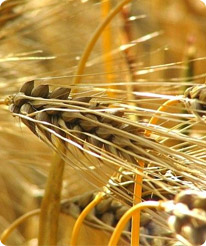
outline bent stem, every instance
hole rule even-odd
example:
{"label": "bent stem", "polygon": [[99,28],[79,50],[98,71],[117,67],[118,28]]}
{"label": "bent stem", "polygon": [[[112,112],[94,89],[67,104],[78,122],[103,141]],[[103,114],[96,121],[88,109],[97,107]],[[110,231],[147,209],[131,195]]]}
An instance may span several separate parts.
{"label": "bent stem", "polygon": [[132,207],[123,215],[115,228],[115,229],[110,239],[108,246],[116,246],[119,240],[120,236],[126,225],[129,220],[135,213],[140,212],[140,210],[148,208],[154,208],[161,209],[163,208],[162,204],[164,203],[160,201],[147,201],[138,204]]}
{"label": "bent stem", "polygon": [[[58,220],[60,211],[60,202],[61,192],[62,186],[63,174],[65,163],[57,153],[56,152],[52,161],[46,186],[45,190],[45,194],[43,198],[41,206],[41,210],[39,222],[39,226],[38,245],[41,246],[57,245]],[[57,149],[61,152],[65,152],[64,147],[62,143],[59,143],[59,148]]]}
{"label": "bent stem", "polygon": [[21,224],[26,220],[29,218],[34,216],[40,214],[40,209],[36,209],[34,210],[33,210],[27,213],[20,217],[16,220],[5,230],[3,232],[0,237],[0,240],[2,244],[6,243],[6,241],[11,233]]}
{"label": "bent stem", "polygon": [[70,246],[75,246],[77,245],[77,241],[80,229],[84,219],[89,213],[97,204],[101,202],[101,201],[105,195],[105,193],[101,192],[99,192],[96,196],[93,201],[88,204],[87,206],[78,217],[73,228],[71,239],[71,241]]}
{"label": "bent stem", "polygon": [[[133,214],[132,218],[131,235],[131,246],[138,246],[139,244],[140,226],[140,210]],[[141,203],[142,191],[142,185],[143,177],[140,175],[136,174],[135,181],[134,189],[133,202],[133,206],[134,206],[139,203]],[[144,164],[144,162],[143,161],[139,161],[140,168],[141,166],[140,172],[143,172]]]}
{"label": "bent stem", "polygon": [[[161,112],[165,112],[167,108],[174,105],[175,104],[179,103],[179,100],[175,99],[173,100],[169,100],[162,104],[157,110],[155,115],[150,119],[149,124],[151,124],[155,125],[157,122],[159,118],[158,115]],[[151,133],[151,131],[149,130],[145,130],[145,136],[150,137]]]}
{"label": "bent stem", "polygon": [[133,0],[124,0],[116,6],[110,13],[106,18],[97,28],[95,32],[85,48],[85,49],[81,58],[78,65],[76,74],[75,75],[73,83],[75,85],[79,83],[80,83],[81,77],[84,71],[86,63],[91,52],[98,39],[102,33],[105,28],[111,21],[116,15],[116,14],[120,12],[121,8],[128,3],[132,1]]}

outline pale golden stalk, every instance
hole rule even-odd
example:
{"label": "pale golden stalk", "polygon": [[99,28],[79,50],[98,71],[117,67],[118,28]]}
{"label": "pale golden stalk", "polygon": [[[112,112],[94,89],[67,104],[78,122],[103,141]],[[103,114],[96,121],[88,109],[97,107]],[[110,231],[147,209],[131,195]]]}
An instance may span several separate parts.
{"label": "pale golden stalk", "polygon": [[[58,153],[55,153],[49,170],[49,174],[45,189],[45,193],[42,201],[41,208],[39,223],[38,245],[57,245],[58,228],[59,222],[60,205],[62,186],[64,167],[65,164],[61,157]],[[64,153],[64,147],[60,142],[58,145],[58,151]]]}

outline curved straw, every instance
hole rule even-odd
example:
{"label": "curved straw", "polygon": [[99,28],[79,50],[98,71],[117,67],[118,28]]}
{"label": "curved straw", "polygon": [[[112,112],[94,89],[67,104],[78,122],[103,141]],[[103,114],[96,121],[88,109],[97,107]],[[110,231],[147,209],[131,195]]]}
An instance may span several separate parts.
{"label": "curved straw", "polygon": [[[162,104],[157,110],[155,115],[150,119],[149,124],[151,124],[155,125],[157,122],[159,118],[157,115],[160,113],[158,112],[162,112],[166,111],[167,107],[171,106],[179,102],[179,100],[177,99],[173,99],[175,100],[169,100]],[[151,133],[151,131],[149,130],[145,130],[145,136],[150,137]]]}
{"label": "curved straw", "polygon": [[147,208],[154,208],[161,209],[163,208],[162,203],[164,202],[158,201],[147,201],[138,204],[132,207],[122,216],[117,225],[110,239],[108,246],[116,246],[119,240],[121,234],[126,225],[129,220],[135,213],[140,212],[140,210]]}
{"label": "curved straw", "polygon": [[105,193],[103,192],[99,192],[91,203],[88,204],[86,208],[82,211],[75,223],[72,233],[70,246],[76,246],[77,244],[78,235],[82,224],[84,219],[95,206],[102,200],[105,195]]}
{"label": "curved straw", "polygon": [[95,32],[90,40],[87,45],[80,60],[78,64],[77,70],[74,78],[73,83],[75,85],[79,83],[80,83],[81,77],[81,76],[83,73],[86,63],[91,52],[98,39],[102,33],[105,28],[115,16],[120,11],[123,6],[132,1],[133,0],[124,0],[116,6],[110,13],[107,17],[97,28]]}
{"label": "curved straw", "polygon": [[34,210],[33,210],[27,213],[20,217],[16,220],[5,230],[3,232],[0,237],[0,242],[4,244],[9,236],[12,232],[13,230],[27,219],[33,216],[40,214],[40,209],[36,209]]}

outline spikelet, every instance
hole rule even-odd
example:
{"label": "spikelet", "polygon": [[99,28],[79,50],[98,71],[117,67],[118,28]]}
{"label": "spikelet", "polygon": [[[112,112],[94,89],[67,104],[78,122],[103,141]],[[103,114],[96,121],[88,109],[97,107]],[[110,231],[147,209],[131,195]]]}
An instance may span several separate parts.
{"label": "spikelet", "polygon": [[[61,155],[70,165],[81,173],[82,172],[88,180],[98,186],[105,186],[110,179],[109,185],[109,189],[118,196],[131,201],[131,196],[128,195],[128,190],[123,187],[122,191],[115,185],[122,182],[110,178],[115,170],[121,174],[120,167],[125,171],[142,175],[137,169],[139,160],[144,161],[149,168],[144,171],[146,189],[150,192],[151,188],[158,197],[165,198],[158,191],[159,189],[168,193],[174,194],[183,187],[181,183],[186,187],[191,187],[190,180],[197,181],[199,186],[203,185],[206,181],[195,178],[203,175],[199,169],[191,170],[191,175],[186,173],[188,164],[204,163],[204,160],[195,158],[185,151],[168,148],[165,144],[161,144],[144,135],[144,131],[147,126],[143,123],[130,121],[124,116],[125,109],[117,104],[111,105],[104,101],[91,96],[70,96],[70,88],[57,88],[52,91],[49,85],[35,85],[34,80],[24,84],[18,93],[9,98],[10,109],[14,115],[20,117],[23,123],[36,135],[58,152],[56,144],[56,137],[62,141],[67,151],[66,155]],[[168,136],[181,140],[182,136],[174,131],[163,131],[150,126],[151,131]],[[183,172],[184,174],[180,180],[166,177],[170,169],[176,177]],[[201,148],[203,143],[191,137],[191,141],[195,143],[196,148],[199,143]],[[133,180],[134,176],[128,176],[128,179]],[[172,181],[174,188],[170,189]],[[177,190],[175,190],[174,184],[176,184]]]}
{"label": "spikelet", "polygon": [[[136,162],[136,158],[126,154],[132,151],[137,155],[144,156],[145,149],[151,149],[151,147],[132,139],[124,138],[124,132],[136,134],[143,136],[143,130],[137,128],[131,127],[120,120],[124,113],[120,110],[110,108],[106,105],[99,105],[89,97],[71,98],[68,100],[70,89],[66,88],[56,88],[53,92],[49,92],[49,85],[42,85],[35,87],[33,80],[23,85],[19,92],[14,96],[10,105],[10,110],[16,115],[20,116],[24,124],[35,134],[41,138],[46,142],[48,142],[55,146],[55,140],[51,134],[58,136],[66,144],[67,138],[72,143],[70,147],[77,147],[76,152],[83,156],[82,147],[86,153],[91,153],[87,157],[90,164],[95,165],[92,161],[91,156],[98,164],[98,158],[105,156],[113,161],[115,156],[130,160],[134,165]],[[110,157],[105,154],[110,152]],[[99,158],[99,165],[102,165]],[[89,167],[84,166],[89,170]]]}
{"label": "spikelet", "polygon": [[201,120],[205,121],[206,113],[206,85],[202,85],[200,86],[195,86],[188,88],[185,92],[185,97],[189,99],[186,103],[187,108],[194,114],[195,114],[198,119]]}

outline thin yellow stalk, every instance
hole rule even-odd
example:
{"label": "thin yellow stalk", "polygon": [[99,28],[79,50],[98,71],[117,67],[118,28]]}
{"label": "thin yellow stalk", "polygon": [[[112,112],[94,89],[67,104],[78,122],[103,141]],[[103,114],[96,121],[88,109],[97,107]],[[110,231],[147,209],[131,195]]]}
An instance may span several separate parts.
{"label": "thin yellow stalk", "polygon": [[[140,224],[141,217],[140,216],[140,211],[139,211],[132,216],[131,233],[131,246],[138,246],[139,244]],[[135,175],[135,180],[133,196],[133,206],[141,202],[142,192],[142,183],[143,179],[141,175]],[[122,32],[122,36],[123,38],[124,44],[130,42],[130,31],[127,24],[128,18],[128,10],[126,9],[122,11],[122,15],[124,23],[124,28]],[[128,102],[129,100],[129,105],[134,106],[136,106],[136,103],[131,102],[135,100],[135,96],[133,94],[133,86],[129,84],[126,84],[127,96]],[[129,52],[128,50],[124,50],[125,58],[127,62],[130,69],[130,82],[132,78],[134,78],[132,69],[131,65],[132,61],[131,61]],[[136,115],[132,114],[128,117],[133,121],[137,121],[138,117]],[[144,162],[140,161],[139,160],[139,164],[142,169],[140,169],[140,172],[143,172],[144,164]]]}
{"label": "thin yellow stalk", "polygon": [[[111,67],[112,67],[110,63],[112,58],[108,55],[111,53],[111,32],[109,28],[105,30],[106,27],[114,17],[121,9],[124,5],[132,1],[130,0],[125,0],[123,1],[118,5],[108,14],[110,9],[110,1],[108,0],[102,2],[102,15],[105,19],[96,30],[92,37],[88,43],[85,49],[78,65],[76,74],[74,78],[73,84],[77,84],[80,83],[81,79],[81,75],[83,74],[85,67],[87,61],[91,52],[95,45],[98,39],[103,32],[104,30],[103,39],[103,49],[106,54],[104,57],[105,66],[105,70],[107,75],[107,81],[109,82],[113,82],[112,79],[111,74],[112,72]],[[77,240],[81,225],[82,225],[83,221],[86,216],[91,210],[94,207],[101,201],[104,195],[104,193],[99,193],[96,197],[83,211],[78,218],[75,224],[73,229],[71,242],[71,246],[75,246],[77,244]],[[109,97],[110,96],[114,96],[112,92],[108,92]],[[73,92],[75,91],[74,89]]]}
{"label": "thin yellow stalk", "polygon": [[[45,193],[45,194],[42,201],[41,208],[40,218],[39,222],[39,226],[38,245],[41,246],[57,245],[58,222],[60,210],[60,203],[62,183],[63,178],[63,174],[65,163],[57,153],[56,152],[52,161],[46,186]],[[59,144],[59,150],[60,152],[64,152],[64,148],[63,144]]]}
{"label": "thin yellow stalk", "polygon": [[[168,100],[159,107],[156,112],[157,112],[151,119],[149,122],[149,124],[151,124],[155,125],[157,122],[159,118],[157,115],[161,112],[167,111],[166,110],[167,108],[174,105],[175,104],[179,102],[179,100]],[[145,130],[145,136],[149,137],[151,135],[151,131],[149,130]]]}
{"label": "thin yellow stalk", "polygon": [[1,235],[0,239],[1,243],[5,244],[7,239],[8,239],[9,235],[21,224],[26,220],[29,218],[39,214],[40,213],[40,209],[36,209],[34,210],[33,210],[27,213],[20,217],[11,224],[10,225]]}
{"label": "thin yellow stalk", "polygon": [[[140,210],[133,214],[132,219],[131,236],[131,246],[138,246],[139,244],[140,225]],[[135,181],[133,199],[133,206],[135,206],[137,204],[141,203],[142,191],[142,185],[143,177],[140,175],[136,175],[135,177]],[[143,161],[139,161],[140,168],[141,166],[140,172],[143,172],[144,164],[144,162]]]}
{"label": "thin yellow stalk", "polygon": [[[106,74],[106,78],[108,83],[112,83],[113,82],[113,78],[112,71],[113,65],[111,53],[112,49],[111,45],[112,41],[111,32],[111,27],[109,26],[103,31],[102,36],[102,45],[103,53],[104,65]],[[102,0],[102,9],[101,7],[102,13],[102,18],[105,19],[108,15],[111,7],[110,0]],[[109,95],[107,96],[113,97],[114,95],[114,93],[112,91],[108,90],[107,94]],[[111,89],[115,89],[115,87],[110,85],[109,88]]]}
{"label": "thin yellow stalk", "polygon": [[95,32],[88,43],[85,49],[78,65],[76,73],[74,77],[73,84],[77,84],[80,83],[81,79],[81,75],[83,74],[85,67],[86,63],[91,52],[98,39],[102,33],[105,28],[117,14],[118,14],[122,7],[132,1],[133,0],[124,0],[116,6],[110,13],[106,18],[97,28]]}
{"label": "thin yellow stalk", "polygon": [[[139,211],[132,216],[131,233],[131,246],[138,246],[139,244],[140,224],[141,217],[140,216],[140,211]],[[143,179],[141,175],[135,175],[135,180],[133,196],[133,206],[141,202],[142,192],[142,183]],[[122,36],[124,44],[126,44],[130,42],[130,32],[127,21],[128,21],[128,10],[126,9],[122,11],[122,15],[124,23],[124,28],[122,32]],[[127,84],[126,83],[127,96],[128,102],[129,100],[129,105],[134,106],[136,106],[136,103],[131,102],[135,100],[135,96],[133,94],[133,85]],[[133,61],[131,60],[129,50],[125,49],[127,50],[122,51],[124,52],[126,61],[130,70],[130,78],[129,76],[130,81],[134,78],[131,64],[132,64]],[[130,118],[131,120],[135,121],[139,120],[137,116],[131,113]],[[140,172],[143,172],[144,164],[144,162],[140,161],[139,160],[139,164],[142,169],[140,169]]]}
{"label": "thin yellow stalk", "polygon": [[[132,222],[131,241],[131,246],[139,246],[140,225],[140,210],[139,208],[132,216]],[[133,201],[133,206],[134,208],[136,204],[141,203],[142,187],[142,183],[143,179],[141,175],[136,175],[135,179],[135,183]],[[162,105],[158,108],[157,112],[161,112],[166,110],[167,108],[168,107],[173,105],[177,103],[179,101],[177,100],[168,100]],[[156,115],[152,117],[149,123],[152,124],[156,124],[158,120],[158,118]],[[151,131],[147,130],[145,130],[145,136],[149,136],[148,137],[151,135]],[[139,164],[142,168],[142,172],[144,167],[144,162],[140,161],[139,160]]]}
{"label": "thin yellow stalk", "polygon": [[[132,219],[132,223],[131,240],[131,246],[139,246],[139,242],[140,226],[140,210],[139,210],[133,215]],[[135,179],[135,183],[133,201],[133,205],[137,204],[141,202],[142,188],[142,180],[143,180],[141,175],[136,175]],[[168,100],[162,105],[158,108],[157,112],[161,112],[166,110],[167,108],[168,107],[173,105],[180,101],[177,100]],[[152,124],[156,124],[158,120],[158,119],[157,115],[156,115],[152,117],[149,123]],[[147,130],[145,130],[145,136],[149,136],[148,137],[151,135],[151,131]],[[144,167],[144,162],[140,161],[139,160],[139,164],[143,169]]]}
{"label": "thin yellow stalk", "polygon": [[154,201],[146,201],[148,202],[143,202],[136,205],[132,207],[123,215],[115,228],[115,229],[110,239],[108,246],[116,246],[119,240],[120,236],[126,225],[129,220],[135,213],[140,212],[140,210],[148,208],[153,208],[162,209],[162,202]]}
{"label": "thin yellow stalk", "polygon": [[96,196],[94,200],[87,205],[87,206],[78,217],[73,228],[71,239],[71,241],[70,246],[75,246],[77,245],[77,241],[80,229],[84,219],[97,204],[101,202],[101,201],[105,195],[105,193],[101,192],[99,192]]}

